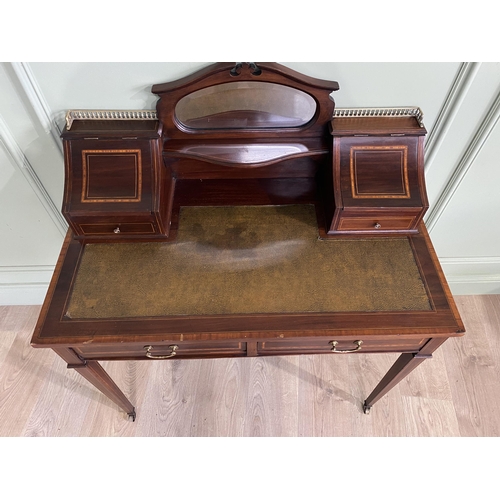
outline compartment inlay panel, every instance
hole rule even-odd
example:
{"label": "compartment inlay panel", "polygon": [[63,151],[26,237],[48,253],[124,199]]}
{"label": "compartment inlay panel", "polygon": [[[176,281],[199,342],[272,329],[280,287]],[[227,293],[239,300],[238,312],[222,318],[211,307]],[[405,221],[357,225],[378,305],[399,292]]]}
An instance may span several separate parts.
{"label": "compartment inlay panel", "polygon": [[352,198],[410,198],[410,193],[408,175],[408,146],[352,146],[350,152],[350,167]]}
{"label": "compartment inlay panel", "polygon": [[140,202],[142,193],[142,170],[141,149],[124,149],[122,150],[82,150],[82,157],[82,191],[81,202],[85,203],[106,202]]}

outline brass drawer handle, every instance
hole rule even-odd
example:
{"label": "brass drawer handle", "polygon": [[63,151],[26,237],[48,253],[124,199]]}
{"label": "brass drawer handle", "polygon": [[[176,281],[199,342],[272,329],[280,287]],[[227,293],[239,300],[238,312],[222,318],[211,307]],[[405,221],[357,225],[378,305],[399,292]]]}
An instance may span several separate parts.
{"label": "brass drawer handle", "polygon": [[331,352],[342,353],[350,353],[355,352],[361,350],[361,345],[362,347],[363,342],[362,340],[358,340],[353,342],[353,343],[357,345],[357,347],[353,349],[345,350],[337,350],[336,347],[338,345],[338,341],[332,341],[328,343],[332,345],[332,347]]}
{"label": "brass drawer handle", "polygon": [[151,359],[166,359],[174,357],[178,348],[178,346],[177,345],[173,345],[169,346],[169,349],[171,349],[171,353],[168,355],[154,355],[150,352],[153,350],[153,346],[149,345],[150,346],[143,346],[146,351],[146,357],[150,358]]}

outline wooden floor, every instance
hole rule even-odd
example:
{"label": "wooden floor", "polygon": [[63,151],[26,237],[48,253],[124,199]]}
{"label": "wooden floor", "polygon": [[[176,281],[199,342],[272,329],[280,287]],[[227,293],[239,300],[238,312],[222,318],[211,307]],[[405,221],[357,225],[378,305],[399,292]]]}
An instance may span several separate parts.
{"label": "wooden floor", "polygon": [[164,362],[107,362],[101,363],[138,409],[136,422],[129,421],[125,414],[73,370],[68,370],[64,362],[49,349],[32,349],[29,344],[40,306],[16,306],[0,307],[0,436],[356,436],[500,436],[500,295],[486,296],[457,296],[456,300],[467,329],[466,337],[448,340],[439,350],[375,405],[369,415],[362,413],[361,404],[398,355],[381,354],[340,356],[328,355],[206,360],[175,360]]}

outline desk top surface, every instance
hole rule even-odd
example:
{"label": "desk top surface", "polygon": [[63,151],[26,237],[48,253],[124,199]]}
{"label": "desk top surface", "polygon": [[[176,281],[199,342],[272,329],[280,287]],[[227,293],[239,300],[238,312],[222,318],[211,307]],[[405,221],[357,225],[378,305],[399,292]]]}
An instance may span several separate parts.
{"label": "desk top surface", "polygon": [[72,319],[84,319],[187,315],[341,312],[352,311],[368,312],[379,311],[431,310],[429,298],[417,266],[409,240],[405,237],[319,240],[315,211],[313,205],[206,207],[184,207],[181,211],[177,241],[170,243],[86,244],[66,314]]}
{"label": "desk top surface", "polygon": [[462,327],[426,234],[408,236],[320,239],[314,205],[287,205],[283,206],[260,206],[182,207],[177,238],[172,242],[134,243],[81,243],[73,241],[62,255],[61,272],[54,286],[52,301],[46,303],[46,315],[34,333],[33,344],[84,342],[98,338],[111,342],[124,337],[138,339],[142,335],[208,335],[215,339],[219,335],[262,335],[262,330],[277,335],[297,335],[299,330],[315,336],[334,330],[349,332],[378,332],[382,329],[414,334],[420,329],[433,329],[444,332],[459,331]]}

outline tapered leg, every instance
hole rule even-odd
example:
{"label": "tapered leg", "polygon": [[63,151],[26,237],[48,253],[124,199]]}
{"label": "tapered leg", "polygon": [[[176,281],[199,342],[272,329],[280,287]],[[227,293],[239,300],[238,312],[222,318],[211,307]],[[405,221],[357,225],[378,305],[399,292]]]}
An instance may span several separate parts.
{"label": "tapered leg", "polygon": [[75,352],[71,349],[65,348],[60,349],[56,348],[54,351],[68,363],[68,368],[74,369],[105,395],[121,408],[135,421],[136,414],[135,409],[127,398],[111,378],[97,361],[87,360],[83,360],[77,356]]}
{"label": "tapered leg", "polygon": [[369,413],[372,406],[425,360],[432,358],[432,352],[436,350],[447,338],[430,339],[418,353],[405,353],[400,356],[365,401],[363,405],[363,409],[365,414]]}

